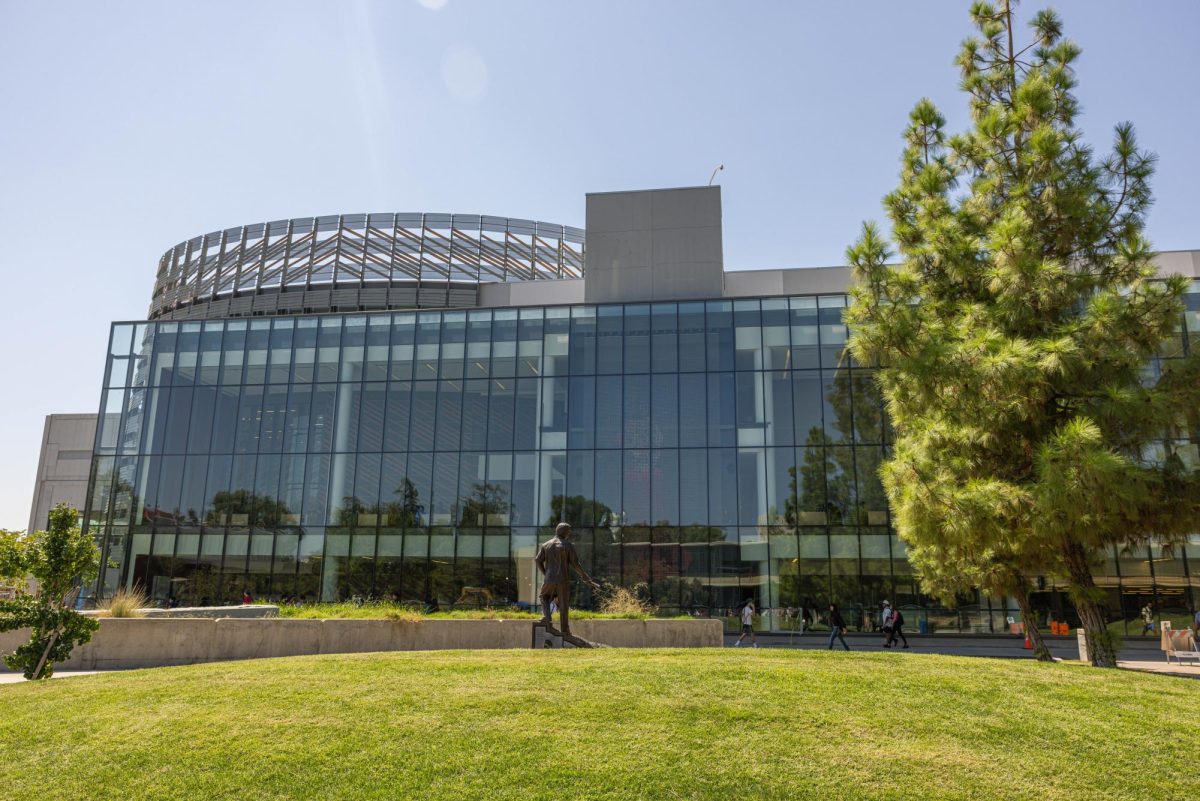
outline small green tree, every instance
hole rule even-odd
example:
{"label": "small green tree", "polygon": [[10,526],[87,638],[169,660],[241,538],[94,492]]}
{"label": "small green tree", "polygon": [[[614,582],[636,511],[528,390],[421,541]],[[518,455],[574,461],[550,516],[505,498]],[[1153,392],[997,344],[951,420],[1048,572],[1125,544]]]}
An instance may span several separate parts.
{"label": "small green tree", "polygon": [[[99,625],[97,621],[76,612],[73,607],[81,585],[95,579],[99,568],[99,552],[93,540],[80,532],[77,509],[59,503],[51,512],[49,530],[21,536],[7,531],[0,539],[0,577],[18,582],[15,599],[0,601],[0,632],[29,627],[31,631],[30,640],[4,659],[6,665],[14,670],[21,669],[27,679],[48,678],[53,674],[53,664],[66,660],[75,646],[87,642]],[[36,592],[29,592],[24,584],[31,576],[38,584]]]}
{"label": "small green tree", "polygon": [[967,581],[1014,596],[1027,607],[1025,582],[1031,573],[1064,576],[1088,637],[1091,664],[1114,667],[1116,653],[1093,572],[1097,558],[1116,544],[1175,539],[1190,530],[1200,509],[1200,484],[1172,444],[1200,403],[1200,357],[1162,363],[1162,370],[1147,369],[1161,344],[1179,323],[1186,283],[1180,276],[1157,281],[1150,245],[1143,236],[1154,157],[1138,149],[1131,124],[1118,125],[1112,154],[1096,158],[1077,127],[1074,64],[1081,50],[1063,37],[1061,20],[1050,10],[1034,15],[1032,42],[1018,48],[1011,0],[976,3],[970,13],[980,35],[965,40],[958,61],[973,123],[966,133],[947,137],[944,118],[928,99],[915,105],[905,137],[900,186],[884,199],[902,262],[890,265],[891,251],[878,229],[869,222],[848,255],[857,279],[849,312],[852,354],[863,364],[881,363],[880,384],[895,431],[894,453],[881,470],[896,526],[926,587],[943,594]]}

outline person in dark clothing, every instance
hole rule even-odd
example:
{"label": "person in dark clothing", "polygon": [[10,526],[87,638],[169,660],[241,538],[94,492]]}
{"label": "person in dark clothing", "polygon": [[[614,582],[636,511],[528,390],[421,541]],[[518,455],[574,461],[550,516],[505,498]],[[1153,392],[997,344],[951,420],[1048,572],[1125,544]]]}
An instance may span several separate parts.
{"label": "person in dark clothing", "polygon": [[845,640],[843,635],[847,628],[844,620],[838,610],[837,605],[831,603],[828,608],[829,625],[831,630],[828,649],[832,651],[834,644],[835,638],[840,640],[846,651],[850,650]]}
{"label": "person in dark clothing", "polygon": [[898,637],[904,643],[903,648],[908,649],[909,645],[902,629],[904,618],[898,606],[892,612],[889,622],[891,627],[886,640],[884,647],[891,647]]}

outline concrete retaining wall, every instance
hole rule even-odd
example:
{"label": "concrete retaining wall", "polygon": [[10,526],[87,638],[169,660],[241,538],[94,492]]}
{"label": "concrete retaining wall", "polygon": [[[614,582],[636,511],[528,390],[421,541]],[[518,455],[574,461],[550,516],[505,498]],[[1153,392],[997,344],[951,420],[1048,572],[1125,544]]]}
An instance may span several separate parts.
{"label": "concrete retaining wall", "polygon": [[[532,640],[532,620],[425,620],[417,622],[356,619],[325,620],[275,619],[205,619],[105,618],[89,643],[76,649],[68,661],[55,666],[63,670],[125,669],[296,655],[392,651],[529,648]],[[579,620],[571,627],[579,637],[617,647],[722,647],[722,623],[716,619],[697,620]],[[28,638],[27,631],[0,633],[0,654],[8,654]]]}

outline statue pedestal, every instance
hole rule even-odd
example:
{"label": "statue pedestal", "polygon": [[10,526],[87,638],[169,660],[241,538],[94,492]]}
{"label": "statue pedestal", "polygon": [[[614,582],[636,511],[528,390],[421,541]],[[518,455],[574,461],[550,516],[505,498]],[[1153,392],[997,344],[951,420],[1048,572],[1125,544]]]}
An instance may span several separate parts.
{"label": "statue pedestal", "polygon": [[565,634],[539,620],[532,625],[532,640],[531,647],[535,649],[576,648],[596,648],[605,646],[575,636],[571,634]]}

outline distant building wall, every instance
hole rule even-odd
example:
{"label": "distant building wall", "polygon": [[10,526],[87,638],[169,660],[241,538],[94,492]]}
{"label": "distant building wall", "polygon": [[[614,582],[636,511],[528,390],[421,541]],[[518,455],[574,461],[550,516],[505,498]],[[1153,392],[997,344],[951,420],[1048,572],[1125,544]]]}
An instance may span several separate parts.
{"label": "distant building wall", "polygon": [[662,301],[719,298],[723,292],[723,263],[720,186],[587,194],[586,206],[588,249],[585,265],[584,300],[588,303],[635,301]]}
{"label": "distant building wall", "polygon": [[57,503],[65,502],[82,511],[85,501],[98,414],[54,414],[46,417],[41,446],[28,530],[45,529],[48,523],[49,512]]}

